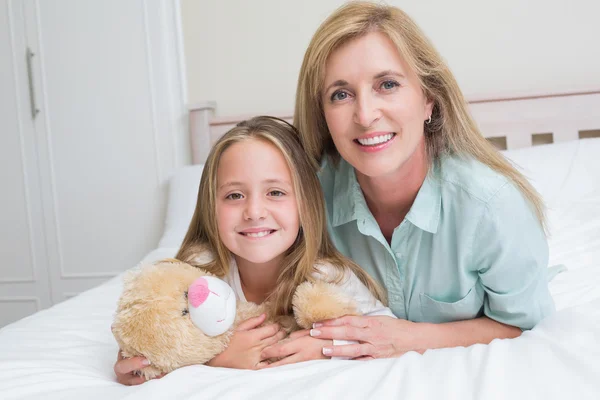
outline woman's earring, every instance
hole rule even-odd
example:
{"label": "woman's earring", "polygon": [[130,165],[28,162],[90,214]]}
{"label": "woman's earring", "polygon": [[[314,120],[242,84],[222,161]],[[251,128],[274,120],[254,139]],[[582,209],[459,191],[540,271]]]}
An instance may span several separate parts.
{"label": "woman's earring", "polygon": [[428,120],[425,121],[425,124],[429,125],[431,122],[431,118],[432,120],[431,116],[431,114],[428,119]]}

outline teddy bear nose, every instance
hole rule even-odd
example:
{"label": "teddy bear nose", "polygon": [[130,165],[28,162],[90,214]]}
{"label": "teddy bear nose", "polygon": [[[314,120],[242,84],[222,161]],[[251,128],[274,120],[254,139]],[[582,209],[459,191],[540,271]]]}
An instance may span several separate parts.
{"label": "teddy bear nose", "polygon": [[191,305],[196,308],[205,302],[210,292],[208,285],[208,281],[202,277],[197,279],[189,286],[188,293],[188,300]]}

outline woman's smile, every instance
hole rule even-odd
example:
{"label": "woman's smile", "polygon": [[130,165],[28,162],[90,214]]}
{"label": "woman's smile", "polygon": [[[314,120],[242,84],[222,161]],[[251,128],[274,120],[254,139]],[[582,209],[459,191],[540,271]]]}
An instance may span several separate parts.
{"label": "woman's smile", "polygon": [[396,136],[396,132],[378,132],[362,136],[359,138],[353,140],[359,147],[362,151],[367,152],[377,152],[386,148],[393,143]]}

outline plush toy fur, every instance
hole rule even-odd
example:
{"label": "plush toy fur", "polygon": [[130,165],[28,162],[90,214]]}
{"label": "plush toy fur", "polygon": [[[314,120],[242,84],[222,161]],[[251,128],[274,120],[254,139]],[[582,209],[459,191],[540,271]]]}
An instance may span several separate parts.
{"label": "plush toy fur", "polygon": [[[189,287],[197,279],[203,276],[212,276],[204,270],[175,260],[166,260],[155,264],[142,266],[127,273],[124,279],[124,288],[118,303],[118,307],[112,329],[125,358],[142,355],[150,361],[151,365],[142,370],[141,374],[148,379],[184,366],[196,364],[204,364],[226,348],[233,331],[240,322],[259,315],[267,309],[268,303],[259,306],[253,303],[237,302],[235,322],[225,333],[213,337],[205,335],[191,320],[189,315],[187,293]],[[356,313],[356,307],[353,301],[346,296],[333,284],[322,281],[310,282],[306,281],[297,287],[293,299],[293,307],[295,320],[289,317],[275,321],[287,328],[288,332],[302,328],[311,328],[314,322]]]}

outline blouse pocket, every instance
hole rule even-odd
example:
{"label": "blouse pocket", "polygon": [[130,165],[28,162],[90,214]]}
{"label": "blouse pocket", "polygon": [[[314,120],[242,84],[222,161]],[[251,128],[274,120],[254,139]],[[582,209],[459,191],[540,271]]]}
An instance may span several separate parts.
{"label": "blouse pocket", "polygon": [[469,291],[465,297],[455,302],[444,302],[435,300],[424,293],[419,294],[422,317],[422,322],[439,323],[473,319],[482,315],[483,303],[483,296],[478,293],[475,285]]}

